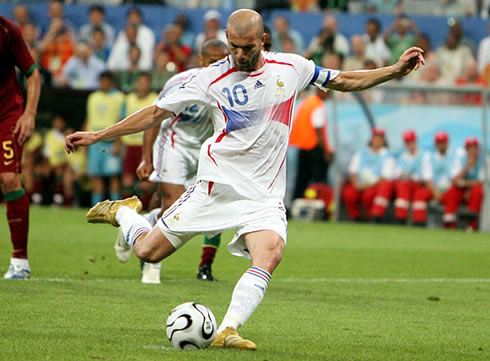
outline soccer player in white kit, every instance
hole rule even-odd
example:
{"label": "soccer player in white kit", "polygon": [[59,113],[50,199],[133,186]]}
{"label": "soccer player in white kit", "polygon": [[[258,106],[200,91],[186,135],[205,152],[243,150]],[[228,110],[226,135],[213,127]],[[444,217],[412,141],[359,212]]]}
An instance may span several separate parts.
{"label": "soccer player in white kit", "polygon": [[[143,160],[139,166],[137,172],[138,178],[159,184],[161,199],[161,208],[154,209],[145,216],[152,226],[156,224],[162,213],[174,203],[196,179],[200,149],[203,142],[213,134],[213,127],[207,107],[196,104],[192,104],[174,118],[169,119],[158,126],[145,130],[143,150]],[[218,247],[220,243],[220,234],[210,237],[205,237],[197,278],[201,280],[214,281],[211,268]],[[201,66],[206,67],[226,57],[229,53],[226,44],[216,39],[206,41],[202,46],[199,61]],[[173,93],[185,82],[198,73],[199,67],[182,72],[170,78],[159,95],[157,101]],[[160,283],[160,272],[161,262],[157,263],[144,263],[142,270],[142,283]],[[123,236],[119,236],[115,247],[118,258],[123,262],[129,260],[131,249],[126,243]]]}
{"label": "soccer player in white kit", "polygon": [[265,36],[261,16],[253,10],[238,10],[230,15],[227,24],[227,38],[231,56],[202,70],[171,96],[161,99],[156,105],[145,108],[113,126],[99,132],[77,132],[66,137],[66,148],[70,153],[78,145],[89,145],[98,141],[143,130],[183,110],[187,104],[199,103],[208,107],[212,115],[215,132],[203,145],[201,149],[197,181],[176,203],[165,212],[152,230],[144,217],[137,215],[141,203],[136,199],[102,202],[89,211],[86,218],[91,222],[101,222],[121,226],[128,242],[137,256],[145,261],[158,262],[171,254],[198,233],[216,233],[235,227],[235,236],[229,246],[232,254],[251,258],[251,265],[236,284],[228,310],[213,342],[213,346],[255,350],[256,344],[240,336],[236,329],[245,323],[263,299],[273,271],[280,262],[286,241],[287,223],[283,201],[286,179],[285,164],[291,120],[296,96],[310,84],[325,90],[359,91],[407,74],[424,62],[421,49],[414,47],[404,52],[397,63],[391,66],[374,70],[343,72],[321,68],[299,55],[261,52]]}

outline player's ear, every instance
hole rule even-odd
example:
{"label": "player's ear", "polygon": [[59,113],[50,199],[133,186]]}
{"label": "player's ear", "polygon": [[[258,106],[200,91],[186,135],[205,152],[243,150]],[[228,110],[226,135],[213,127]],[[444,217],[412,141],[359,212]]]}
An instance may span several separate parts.
{"label": "player's ear", "polygon": [[263,48],[265,43],[266,37],[266,33],[264,32],[261,37],[261,47]]}

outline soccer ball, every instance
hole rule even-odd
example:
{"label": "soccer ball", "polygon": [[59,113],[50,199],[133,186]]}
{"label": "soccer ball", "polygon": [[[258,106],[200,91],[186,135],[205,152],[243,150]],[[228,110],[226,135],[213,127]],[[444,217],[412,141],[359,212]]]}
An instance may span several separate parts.
{"label": "soccer ball", "polygon": [[166,326],[167,337],[172,344],[174,348],[187,350],[196,349],[202,349],[209,346],[216,336],[217,329],[217,325],[215,317],[211,311],[202,304],[192,302],[188,302],[178,306],[172,310],[167,319]]}

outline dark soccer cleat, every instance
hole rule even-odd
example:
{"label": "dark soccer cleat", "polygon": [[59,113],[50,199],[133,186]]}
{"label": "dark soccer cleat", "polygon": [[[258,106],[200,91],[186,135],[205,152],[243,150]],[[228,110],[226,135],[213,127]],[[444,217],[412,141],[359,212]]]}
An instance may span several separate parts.
{"label": "dark soccer cleat", "polygon": [[203,264],[203,265],[199,267],[199,270],[197,274],[197,279],[204,281],[216,281],[218,280],[214,278],[212,274],[211,265],[207,264]]}

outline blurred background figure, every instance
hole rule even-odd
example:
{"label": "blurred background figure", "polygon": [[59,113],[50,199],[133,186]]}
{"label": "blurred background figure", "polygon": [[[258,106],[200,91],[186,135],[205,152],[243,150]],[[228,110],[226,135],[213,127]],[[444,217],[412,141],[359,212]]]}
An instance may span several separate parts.
{"label": "blurred background figure", "polygon": [[436,50],[436,60],[441,72],[441,81],[445,84],[454,84],[455,80],[462,75],[465,65],[470,61],[474,61],[473,55],[468,47],[460,43],[455,35],[451,33],[449,33],[444,44]]}
{"label": "blurred background figure", "polygon": [[[351,160],[349,167],[349,181],[344,187],[342,193],[342,197],[348,213],[351,220],[357,221],[361,220],[362,210],[364,215],[364,220],[369,220],[380,221],[384,216],[392,196],[395,165],[395,161],[389,152],[387,146],[384,129],[376,127],[372,129],[372,136],[368,146],[355,154]],[[359,204],[361,201],[362,207]]]}
{"label": "blurred background figure", "polygon": [[128,93],[133,91],[134,85],[138,76],[143,72],[139,66],[140,62],[141,54],[140,48],[136,45],[132,45],[129,50],[129,67],[118,74],[118,83],[119,87],[123,92]]}
{"label": "blurred background figure", "polygon": [[74,89],[89,90],[97,89],[98,85],[99,76],[105,69],[105,64],[99,59],[92,54],[92,51],[88,43],[82,41],[77,44],[75,54],[68,60],[63,69],[62,74],[54,80],[58,86],[67,86]]}
{"label": "blurred background figure", "polygon": [[365,34],[363,35],[363,39],[366,47],[365,52],[367,58],[376,60],[377,68],[388,64],[390,60],[391,55],[391,51],[387,46],[381,33],[381,24],[377,18],[371,18],[366,21],[365,27]]}
{"label": "blurred background figure", "polygon": [[404,132],[402,136],[405,147],[404,151],[397,157],[397,162],[395,188],[395,217],[400,223],[405,224],[409,215],[409,209],[413,207],[414,196],[416,190],[420,185],[421,162],[422,158],[422,152],[417,145],[417,137],[415,131],[409,129]]}
{"label": "blurred background figure", "polygon": [[[120,139],[98,143],[87,148],[88,155],[87,172],[93,184],[92,201],[92,206],[105,198],[105,190],[104,177],[109,177],[109,195],[112,200],[120,199],[120,184],[119,177],[121,174],[122,168]],[[124,101],[124,94],[114,89],[114,77],[110,71],[104,71],[99,78],[99,90],[96,91],[89,95],[87,102],[87,117],[85,127],[85,131],[97,131],[105,128],[118,122],[121,118]]]}
{"label": "blurred background figure", "polygon": [[[412,220],[415,225],[425,225],[427,222],[427,214],[428,202],[433,200],[435,204],[439,204],[446,207],[447,203],[447,192],[451,185],[451,169],[454,157],[453,151],[449,146],[449,134],[443,131],[440,131],[434,135],[435,147],[435,151],[425,153],[422,160],[421,178],[423,182],[423,186],[417,188],[414,196]],[[446,228],[456,221],[455,215],[449,214],[445,211],[443,215],[443,223]]]}
{"label": "blurred background figure", "polygon": [[153,91],[160,92],[165,84],[171,77],[177,73],[177,69],[176,64],[170,61],[170,55],[165,51],[161,50],[157,52],[155,60],[155,66],[152,72],[152,83],[151,88]]}
{"label": "blurred background figure", "polygon": [[70,165],[68,162],[68,155],[64,149],[64,145],[66,121],[61,115],[54,115],[52,122],[52,128],[45,134],[43,154],[48,161],[51,172],[49,177],[51,180],[50,184],[51,186],[50,194],[53,194],[53,205],[72,207],[74,190],[73,189],[73,179]]}
{"label": "blurred background figure", "polygon": [[406,15],[399,15],[391,25],[386,30],[384,34],[384,39],[391,52],[390,64],[394,64],[399,58],[405,50],[415,45],[419,30],[415,23]]}
{"label": "blurred background figure", "polygon": [[[146,209],[152,194],[150,188],[151,184],[147,182],[138,183],[136,176],[136,170],[142,159],[143,132],[134,134],[121,137],[121,141],[124,147],[123,152],[124,156],[123,161],[122,184],[122,197],[126,198],[138,193],[140,198],[143,202]],[[126,96],[124,106],[121,115],[121,119],[153,103],[157,97],[157,93],[151,91],[151,77],[149,73],[140,73],[137,77],[135,84],[134,91]]]}
{"label": "blurred background figure", "polygon": [[110,53],[110,47],[106,46],[105,33],[103,29],[99,27],[93,29],[91,38],[89,42],[93,52],[94,56],[100,60],[105,64],[108,60]]}
{"label": "blurred background figure", "polygon": [[349,44],[347,39],[342,34],[338,33],[338,24],[336,18],[331,15],[326,15],[323,22],[323,26],[318,35],[314,37],[304,55],[305,57],[313,60],[319,64],[324,53],[337,53],[342,54],[345,58],[349,53]]}
{"label": "blurred background figure", "polygon": [[305,190],[310,184],[317,183],[325,183],[327,179],[327,175],[328,165],[333,157],[333,150],[328,142],[327,131],[327,108],[325,102],[328,94],[320,90],[316,90],[315,93],[305,98],[299,105],[294,116],[293,125],[290,136],[290,146],[295,147],[299,149],[297,168],[297,174],[293,198],[303,198]]}
{"label": "blurred background figure", "polygon": [[120,32],[115,42],[110,56],[108,62],[109,69],[117,71],[125,70],[129,65],[127,60],[127,55],[131,46],[136,45],[140,48],[141,54],[140,63],[139,65],[142,71],[147,71],[151,70],[153,62],[153,57],[155,45],[155,37],[153,31],[147,26],[143,24],[143,16],[141,11],[138,7],[133,7],[128,10],[126,21],[126,25],[123,31]]}
{"label": "blurred background figure", "polygon": [[[366,60],[365,44],[362,35],[353,35],[351,39],[351,45],[352,55],[347,56],[344,61],[343,68],[344,71],[347,71],[363,69],[367,59]],[[376,60],[374,58],[375,63],[381,63],[381,61],[378,57]]]}
{"label": "blurred background figure", "polygon": [[282,16],[277,16],[274,20],[274,29],[275,31],[272,38],[272,47],[273,51],[278,52],[284,51],[283,42],[286,38],[287,39],[293,42],[295,51],[301,54],[304,50],[304,42],[302,37],[300,33],[295,30],[290,28],[290,24],[286,17]]}
{"label": "blurred background figure", "polygon": [[203,32],[199,33],[196,38],[195,45],[195,49],[197,53],[201,53],[201,48],[203,43],[208,40],[215,39],[219,40],[227,44],[227,40],[225,32],[221,27],[221,14],[216,10],[213,9],[206,12],[204,16],[204,27]]}
{"label": "blurred background figure", "polygon": [[157,54],[163,51],[168,53],[170,61],[176,65],[177,72],[181,72],[186,69],[186,66],[192,53],[192,48],[186,45],[181,42],[181,38],[184,30],[181,25],[175,24],[166,26],[163,32],[161,41],[157,44],[156,49]]}
{"label": "blurred background figure", "polygon": [[93,38],[93,34],[96,29],[102,29],[104,36],[104,41],[105,47],[110,48],[114,44],[115,38],[115,33],[114,28],[105,22],[105,10],[103,6],[97,5],[92,5],[89,9],[88,17],[89,23],[82,25],[80,29],[79,36],[80,40],[84,40],[90,42]]}
{"label": "blurred background figure", "polygon": [[18,25],[21,30],[22,34],[24,33],[24,28],[26,24],[31,23],[32,23],[30,17],[29,11],[27,6],[25,5],[16,5],[13,10],[13,13],[14,23]]}
{"label": "blurred background figure", "polygon": [[477,230],[478,226],[478,220],[483,199],[484,189],[483,185],[484,177],[484,168],[483,163],[486,157],[480,151],[479,140],[475,137],[470,137],[465,140],[464,148],[458,149],[451,172],[452,178],[452,185],[447,193],[447,197],[445,213],[446,217],[451,220],[449,223],[449,228],[456,228],[457,212],[461,204],[465,201],[468,211],[471,212],[469,223],[467,226],[469,230]]}

